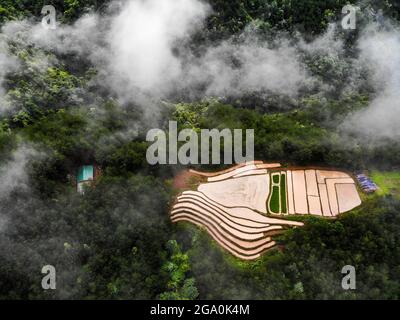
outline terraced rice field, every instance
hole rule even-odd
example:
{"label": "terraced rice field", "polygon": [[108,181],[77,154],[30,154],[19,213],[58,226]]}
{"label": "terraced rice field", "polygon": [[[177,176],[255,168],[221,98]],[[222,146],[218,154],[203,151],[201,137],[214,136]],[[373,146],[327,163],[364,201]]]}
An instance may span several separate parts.
{"label": "terraced rice field", "polygon": [[[271,176],[280,178],[280,183],[272,183],[273,190],[269,200],[269,213],[274,214],[308,214],[331,217],[350,210],[360,205],[361,201],[354,180],[347,173],[336,171],[307,169],[305,170],[290,170],[278,172],[272,172]],[[277,206],[278,193],[280,196],[280,202]]]}
{"label": "terraced rice field", "polygon": [[270,216],[274,215],[283,215],[310,214],[329,217],[333,217],[343,212],[348,211],[361,204],[360,199],[354,181],[348,174],[336,171],[308,169],[300,170],[282,170],[279,164],[266,164],[258,161],[254,161],[215,173],[204,173],[192,171],[193,174],[207,178],[207,182],[199,185],[196,191],[185,191],[178,198],[171,212],[172,222],[187,221],[205,228],[215,241],[232,254],[242,259],[250,260],[258,258],[262,253],[276,244],[272,237],[291,227],[303,226],[303,223]]}

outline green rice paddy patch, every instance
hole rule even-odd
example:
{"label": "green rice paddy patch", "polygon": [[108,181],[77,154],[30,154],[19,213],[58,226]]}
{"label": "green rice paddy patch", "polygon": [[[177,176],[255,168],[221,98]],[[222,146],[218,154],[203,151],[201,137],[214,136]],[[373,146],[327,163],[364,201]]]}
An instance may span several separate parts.
{"label": "green rice paddy patch", "polygon": [[281,206],[281,213],[287,213],[287,206],[286,187],[286,174],[281,174],[280,181],[280,188]]}
{"label": "green rice paddy patch", "polygon": [[273,186],[272,188],[272,192],[269,203],[269,207],[272,213],[280,214],[280,197],[279,186]]}
{"label": "green rice paddy patch", "polygon": [[285,214],[287,213],[286,178],[286,173],[279,172],[271,174],[271,181],[270,186],[271,192],[270,196],[268,200],[268,205],[267,205],[269,213],[280,214]]}

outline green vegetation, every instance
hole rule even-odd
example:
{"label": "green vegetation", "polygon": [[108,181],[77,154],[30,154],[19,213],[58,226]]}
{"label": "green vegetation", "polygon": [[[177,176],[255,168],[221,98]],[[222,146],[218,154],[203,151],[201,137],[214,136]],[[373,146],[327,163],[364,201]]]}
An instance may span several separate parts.
{"label": "green vegetation", "polygon": [[400,172],[398,171],[388,172],[376,171],[372,171],[370,175],[370,176],[374,182],[378,185],[379,189],[377,192],[380,195],[392,195],[398,198],[400,198]]}
{"label": "green vegetation", "polygon": [[[279,161],[285,164],[333,166],[339,169],[352,170],[359,170],[371,166],[388,167],[397,165],[397,153],[376,145],[371,147],[365,144],[360,144],[356,138],[346,137],[346,144],[338,135],[335,124],[339,125],[339,120],[330,120],[329,125],[326,118],[320,118],[319,114],[335,112],[343,117],[350,110],[335,109],[338,102],[325,104],[320,103],[309,106],[310,101],[302,108],[278,113],[250,110],[237,107],[212,99],[192,104],[179,104],[179,108],[174,112],[174,118],[185,124],[192,123],[196,118],[193,128],[197,129],[228,128],[237,128],[241,129],[254,128],[255,136],[255,158],[270,161]],[[360,96],[352,100],[340,101],[346,108],[353,104],[362,103],[364,98]],[[400,143],[392,142],[391,147],[395,150],[400,150]]]}
{"label": "green vegetation", "polygon": [[170,260],[163,265],[162,270],[168,272],[170,279],[167,284],[169,291],[160,294],[160,300],[192,300],[197,298],[198,294],[197,288],[195,286],[195,278],[186,278],[186,274],[190,271],[189,255],[182,253],[181,249],[178,243],[174,240],[170,240],[167,244],[167,247],[170,254]]}
{"label": "green vegetation", "polygon": [[283,214],[287,213],[287,206],[286,183],[286,174],[277,172],[279,173],[271,173],[271,181],[270,185],[271,193],[267,202],[267,207],[269,212],[272,213],[279,214],[283,213]]}
{"label": "green vegetation", "polygon": [[286,174],[281,174],[280,179],[280,194],[281,200],[280,198],[281,206],[281,213],[287,213],[287,203],[286,184]]}
{"label": "green vegetation", "polygon": [[272,190],[271,195],[269,201],[269,207],[271,212],[274,213],[279,214],[280,212],[280,197],[279,186],[272,186]]}
{"label": "green vegetation", "polygon": [[47,0],[46,2],[31,0],[2,0],[0,4],[0,23],[7,21],[25,17],[34,18],[41,17],[41,10],[44,5],[53,5],[63,14],[59,16],[61,17],[63,22],[69,22],[73,21],[89,10],[100,10],[102,6],[110,2],[110,0]]}
{"label": "green vegetation", "polygon": [[[328,0],[324,1],[314,0],[303,0],[300,4],[296,2],[283,0],[272,1],[256,0],[252,1],[234,0],[228,2],[223,0],[209,0],[217,14],[210,19],[210,25],[224,35],[234,32],[238,32],[243,30],[247,24],[252,23],[264,31],[279,30],[283,30],[291,32],[298,30],[305,33],[314,34],[318,34],[326,30],[328,23],[341,17],[341,9],[344,5],[358,3],[358,1],[352,0]],[[372,8],[378,7],[386,14],[396,16],[400,11],[400,4],[394,0],[387,0],[385,1],[368,1]]]}

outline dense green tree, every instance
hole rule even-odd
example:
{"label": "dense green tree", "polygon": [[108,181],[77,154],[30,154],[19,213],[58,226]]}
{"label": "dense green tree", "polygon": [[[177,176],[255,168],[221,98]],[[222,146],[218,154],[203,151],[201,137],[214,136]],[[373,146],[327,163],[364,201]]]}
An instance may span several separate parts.
{"label": "dense green tree", "polygon": [[167,284],[168,291],[160,294],[160,300],[191,300],[196,299],[198,295],[198,291],[195,285],[195,278],[188,278],[187,275],[190,271],[189,256],[181,251],[179,244],[174,240],[170,240],[167,244],[167,248],[170,256],[168,261],[163,265],[162,270],[169,274],[169,280]]}

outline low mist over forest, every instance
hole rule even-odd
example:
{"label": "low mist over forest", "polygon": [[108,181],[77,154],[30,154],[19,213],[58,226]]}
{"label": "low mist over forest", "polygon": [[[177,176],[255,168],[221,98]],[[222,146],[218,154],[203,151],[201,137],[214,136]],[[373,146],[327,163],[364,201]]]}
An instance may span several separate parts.
{"label": "low mist over forest", "polygon": [[[307,0],[299,1],[269,0],[132,0],[122,1],[100,0],[0,0],[0,299],[400,299],[400,3],[395,0]],[[153,128],[167,130],[169,121],[177,121],[179,129],[255,129],[255,159],[287,165],[332,167],[349,172],[365,171],[376,177],[380,190],[375,195],[362,195],[363,205],[334,219],[304,216],[305,227],[290,230],[277,238],[279,245],[251,263],[239,260],[220,248],[204,230],[188,223],[173,224],[168,217],[177,192],[173,185],[174,175],[189,167],[181,165],[150,165],[146,159],[146,133]],[[103,171],[98,181],[82,195],[76,191],[76,168],[88,163],[96,163]],[[357,269],[357,290],[343,290],[341,268],[351,264]],[[50,264],[57,269],[57,290],[43,290],[41,269]],[[347,3],[358,7],[356,29],[344,29],[342,9]],[[53,29],[43,27],[42,7],[51,4],[56,10],[57,26]],[[197,170],[214,171],[228,166],[194,165]],[[395,177],[389,186],[384,185],[389,174]]]}

